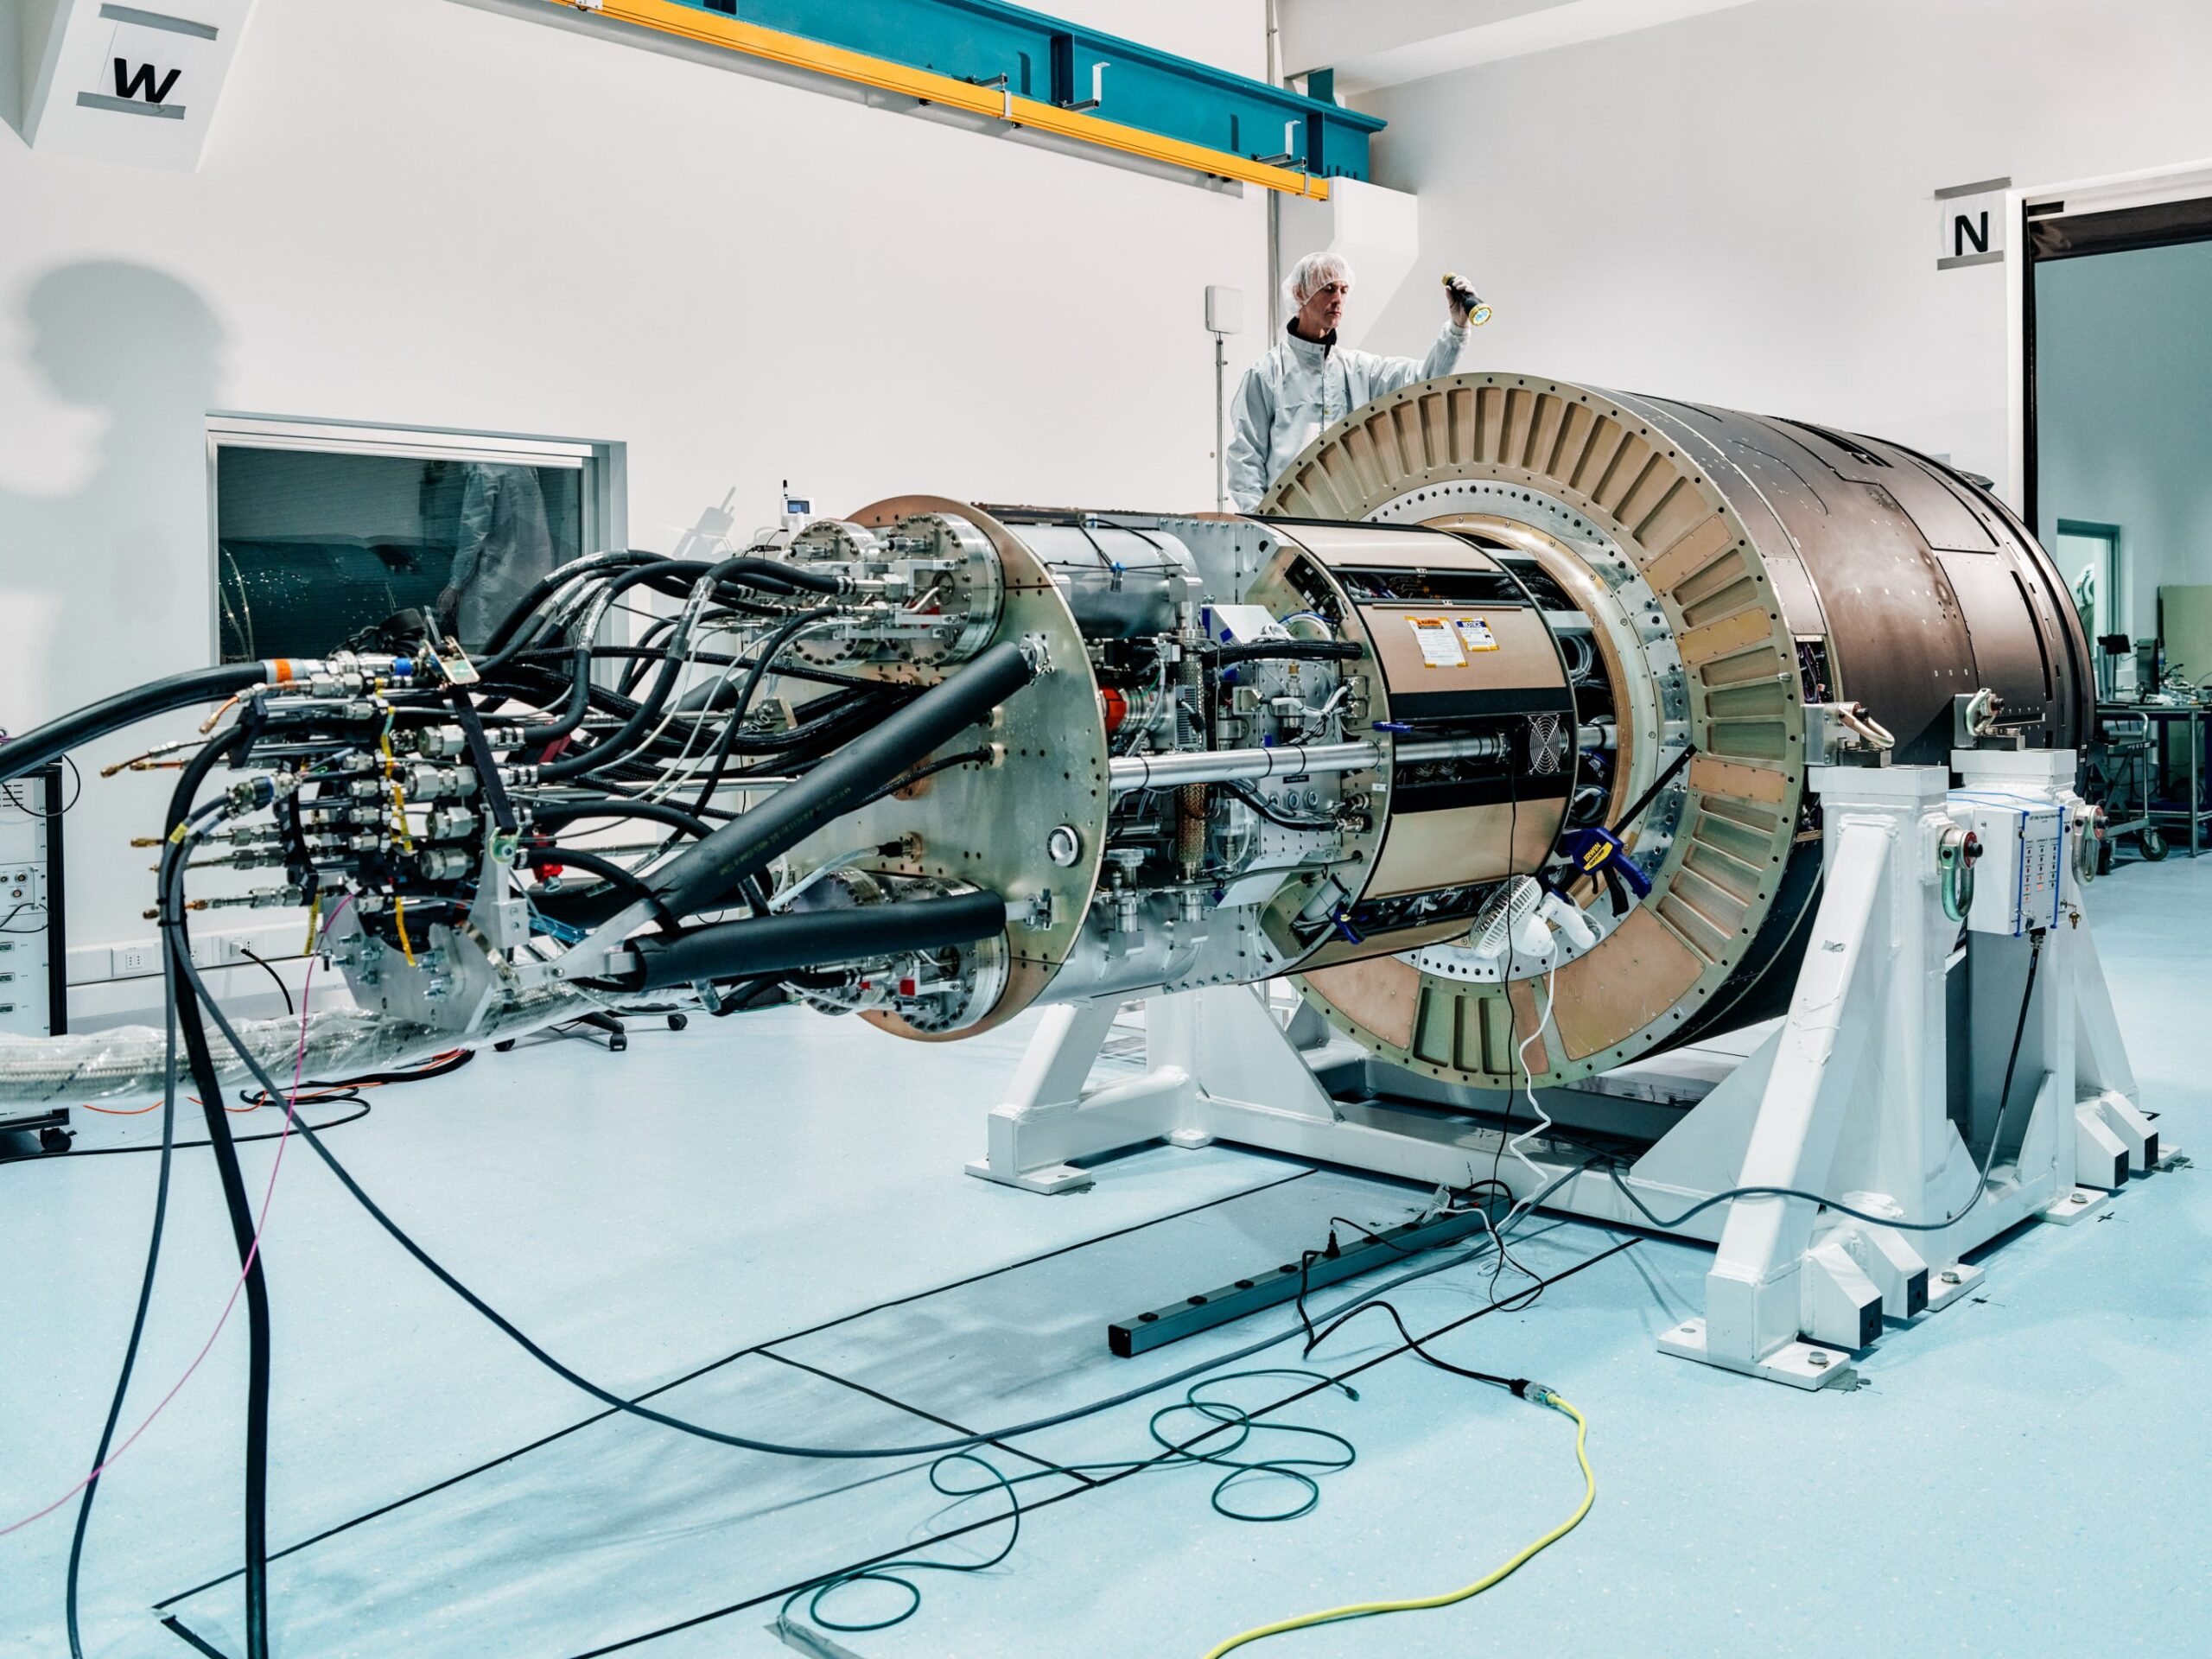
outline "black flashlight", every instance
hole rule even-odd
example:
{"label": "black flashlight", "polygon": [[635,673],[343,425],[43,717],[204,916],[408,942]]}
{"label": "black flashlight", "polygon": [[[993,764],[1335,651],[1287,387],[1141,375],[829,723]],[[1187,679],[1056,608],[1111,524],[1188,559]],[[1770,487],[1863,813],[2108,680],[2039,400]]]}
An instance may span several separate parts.
{"label": "black flashlight", "polygon": [[1491,319],[1491,310],[1464,278],[1452,272],[1446,272],[1442,279],[1443,284],[1465,311],[1471,326],[1482,326]]}

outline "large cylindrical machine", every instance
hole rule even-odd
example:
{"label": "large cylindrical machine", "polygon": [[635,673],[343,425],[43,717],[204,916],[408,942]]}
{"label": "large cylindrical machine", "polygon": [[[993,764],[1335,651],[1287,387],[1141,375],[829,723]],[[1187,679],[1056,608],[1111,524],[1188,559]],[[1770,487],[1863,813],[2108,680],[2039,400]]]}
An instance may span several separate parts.
{"label": "large cylindrical machine", "polygon": [[[1301,455],[1254,518],[1180,518],[979,508],[921,498],[887,502],[805,535],[792,556],[864,580],[920,553],[968,550],[932,599],[960,613],[944,637],[1034,639],[1060,669],[1002,709],[986,765],[949,770],[796,850],[794,869],[905,837],[906,858],[861,860],[880,876],[973,882],[1005,894],[1010,914],[1005,982],[947,1023],[878,1007],[880,1022],[919,1036],[994,1025],[1035,1001],[1122,996],[1290,974],[1333,1024],[1386,1058],[1446,1082],[1501,1087],[1575,1079],[1711,1029],[1780,1012],[1819,881],[1818,804],[1806,792],[1808,707],[1854,704],[1895,734],[1899,761],[1940,760],[1953,747],[1955,699],[1983,690],[2032,747],[2072,747],[2083,729],[2087,647],[2057,573],[2014,518],[1974,480],[1899,447],[1803,424],[1486,373],[1427,382],[1363,409]],[[1589,829],[1613,829],[1649,892],[1585,875],[1567,855]],[[880,673],[938,672],[862,618]],[[965,597],[986,594],[1001,613],[980,628]]]}
{"label": "large cylindrical machine", "polygon": [[[238,713],[204,757],[264,775],[207,809],[192,868],[281,869],[278,886],[194,904],[321,905],[358,1002],[381,1014],[396,1049],[556,1016],[568,999],[690,992],[718,1012],[795,1000],[926,1040],[988,1030],[1039,1001],[1094,1002],[1293,976],[1326,1018],[1376,1054],[1448,1084],[1572,1081],[1716,1027],[1780,1011],[1820,879],[1819,801],[1807,790],[1808,749],[1834,717],[1893,732],[1897,761],[1942,762],[1963,699],[2035,747],[2075,747],[2086,726],[2087,645],[2057,572],[2012,516],[1974,480],[1899,447],[1815,427],[1499,373],[1423,382],[1356,411],[1296,460],[1257,515],[1141,515],[893,499],[715,562],[612,552],[555,572],[518,604],[477,665],[408,613],[328,664],[264,664],[142,688],[8,746],[0,777],[118,724],[230,692]],[[635,647],[607,645],[600,624],[620,593],[650,589],[676,604]],[[639,849],[580,836],[588,821],[665,832]],[[144,1055],[110,1067],[115,1089],[143,1074]],[[85,1086],[81,1066],[39,1087]]]}

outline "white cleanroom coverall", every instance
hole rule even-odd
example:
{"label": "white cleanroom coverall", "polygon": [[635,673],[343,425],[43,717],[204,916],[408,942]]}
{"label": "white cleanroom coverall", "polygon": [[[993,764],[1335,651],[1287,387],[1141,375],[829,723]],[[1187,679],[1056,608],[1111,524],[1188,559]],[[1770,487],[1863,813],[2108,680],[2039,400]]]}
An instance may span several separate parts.
{"label": "white cleanroom coverall", "polygon": [[1227,454],[1227,490],[1236,510],[1250,512],[1294,459],[1324,429],[1367,402],[1421,379],[1454,372],[1469,335],[1467,327],[1448,321],[1424,360],[1386,356],[1337,347],[1333,333],[1319,343],[1289,332],[1243,376],[1236,400],[1233,437]]}
{"label": "white cleanroom coverall", "polygon": [[465,647],[480,648],[512,607],[541,578],[550,574],[557,563],[538,478],[531,467],[507,463],[468,462],[454,557],[441,607]]}

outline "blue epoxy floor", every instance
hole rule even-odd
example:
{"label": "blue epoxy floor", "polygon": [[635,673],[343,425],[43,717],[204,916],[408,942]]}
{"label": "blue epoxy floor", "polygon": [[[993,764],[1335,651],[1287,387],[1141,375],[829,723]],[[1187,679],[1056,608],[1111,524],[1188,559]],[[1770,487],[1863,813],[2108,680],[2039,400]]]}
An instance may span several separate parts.
{"label": "blue epoxy floor", "polygon": [[[638,1035],[625,1056],[577,1043],[527,1046],[437,1082],[378,1092],[374,1116],[328,1141],[429,1249],[555,1352],[617,1389],[667,1389],[657,1408],[770,1440],[906,1444],[1047,1414],[1240,1346],[1280,1318],[1122,1363],[1104,1355],[1103,1324],[1290,1254],[1336,1214],[1393,1220],[1421,1197],[1395,1185],[1226,1149],[1146,1151],[1104,1166],[1090,1193],[1046,1200],[962,1175],[1028,1027],[925,1052],[848,1023],[782,1014]],[[2154,1655],[2196,1652],[2212,1609],[2203,1376],[2212,1369],[2212,1185],[2186,1168],[2133,1185],[2097,1224],[2023,1231],[1991,1257],[1985,1296],[1889,1334],[1862,1363],[1871,1388],[1808,1396],[1659,1357],[1653,1338],[1697,1305],[1704,1252],[1649,1240],[1445,1340],[1450,1357],[1551,1382],[1590,1414],[1601,1498],[1589,1523],[1500,1590],[1459,1610],[1298,1635],[1252,1650],[1282,1656],[1766,1655],[1778,1649],[1987,1657],[2075,1645]],[[412,1267],[296,1146],[283,1166],[268,1243],[278,1340],[273,1531],[290,1544],[502,1457],[493,1467],[293,1553],[274,1568],[278,1655],[563,1659],[734,1606],[739,1610],[620,1650],[653,1659],[792,1652],[767,1631],[777,1587],[987,1513],[989,1498],[954,1510],[928,1488],[925,1459],[801,1464],[602,1419]],[[1177,1469],[1090,1489],[1054,1473],[1024,1486],[1038,1510],[1005,1564],[975,1577],[924,1574],[922,1611],[899,1629],[840,1638],[860,1658],[1190,1656],[1253,1622],[1349,1599],[1445,1589],[1475,1576],[1568,1511],[1580,1491],[1565,1420],[1399,1357],[1284,1416],[1350,1436],[1361,1454],[1301,1521],[1240,1526],[1207,1507],[1214,1473]],[[136,1284],[155,1160],[117,1156],[0,1170],[0,1525],[70,1484],[94,1439]],[[234,1329],[104,1488],[87,1556],[88,1653],[188,1655],[147,1610],[235,1566],[243,1329]],[[2202,1059],[2212,859],[2124,868],[2090,895],[2145,1095],[2170,1138],[2212,1155],[2212,1071]],[[175,1378],[207,1335],[234,1273],[210,1166],[181,1154],[162,1287],[129,1421]],[[67,1512],[0,1541],[0,1654],[58,1655]],[[991,1454],[1008,1471],[1147,1453],[1146,1400]],[[1393,1296],[1417,1330],[1476,1311],[1491,1297],[1484,1262],[1423,1277]],[[1594,1225],[1541,1221],[1517,1253],[1537,1273],[1558,1272],[1617,1240]],[[170,1609],[223,1651],[240,1653],[235,1581]],[[1382,1351],[1379,1321],[1323,1351],[1343,1365]],[[1294,1386],[1276,1379],[1233,1391],[1254,1405]],[[887,1608],[892,1592],[861,1590],[848,1611]],[[942,1553],[995,1549],[989,1529]],[[246,1149],[257,1191],[270,1148]],[[1289,1344],[1250,1363],[1297,1363]]]}

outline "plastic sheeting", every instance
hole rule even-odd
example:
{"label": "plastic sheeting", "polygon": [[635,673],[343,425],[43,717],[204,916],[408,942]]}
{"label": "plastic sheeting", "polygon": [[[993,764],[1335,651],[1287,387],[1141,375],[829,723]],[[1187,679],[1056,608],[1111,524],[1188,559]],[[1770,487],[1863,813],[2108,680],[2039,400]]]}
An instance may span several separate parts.
{"label": "plastic sheeting", "polygon": [[[445,1027],[397,1020],[371,1010],[341,1008],[311,1014],[307,1020],[304,1077],[334,1078],[407,1065],[457,1047],[478,1047],[591,1011],[597,1004],[567,987],[533,990],[489,1013],[480,1028],[465,1034]],[[75,1103],[157,1094],[166,1086],[167,1038],[160,1028],[137,1026],[47,1038],[0,1038],[0,1106]],[[240,1039],[280,1087],[292,1081],[303,1030],[298,1017],[235,1022]],[[210,1022],[209,1039],[219,1075],[224,1084],[255,1086],[249,1069]],[[181,1042],[177,1067],[181,1084],[191,1086]]]}

